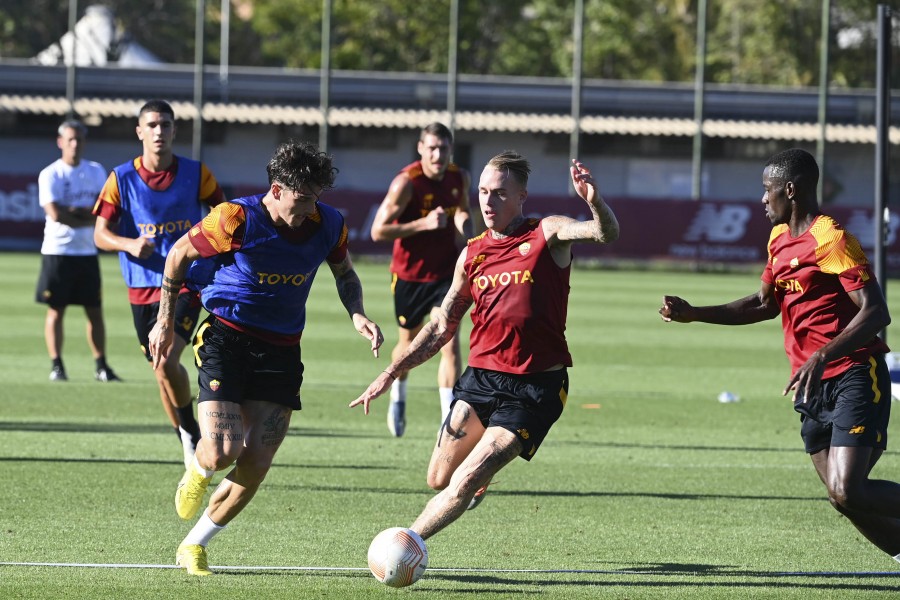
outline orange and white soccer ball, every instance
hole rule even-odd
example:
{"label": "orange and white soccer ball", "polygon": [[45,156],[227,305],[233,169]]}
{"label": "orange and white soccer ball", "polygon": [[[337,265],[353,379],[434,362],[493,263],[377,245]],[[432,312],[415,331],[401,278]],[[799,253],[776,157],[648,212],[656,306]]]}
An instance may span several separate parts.
{"label": "orange and white soccer ball", "polygon": [[374,577],[389,586],[398,588],[408,586],[416,582],[422,575],[427,567],[428,557],[427,549],[423,540],[417,533],[407,528],[394,527],[385,530],[378,534],[372,541],[368,550],[368,565]]}

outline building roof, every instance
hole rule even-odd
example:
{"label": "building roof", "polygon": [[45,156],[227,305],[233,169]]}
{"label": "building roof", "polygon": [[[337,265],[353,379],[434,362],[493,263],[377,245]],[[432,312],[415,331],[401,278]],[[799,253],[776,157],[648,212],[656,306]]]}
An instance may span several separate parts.
{"label": "building roof", "polygon": [[[212,122],[317,126],[321,120],[320,108],[281,105],[208,102],[203,105],[203,120]],[[481,111],[458,111],[455,116],[455,127],[459,130],[504,132],[558,133],[569,134],[574,121],[567,115],[528,113],[508,113]],[[819,126],[814,123],[711,119],[703,122],[703,132],[706,137],[804,141],[815,142],[819,135]],[[581,119],[581,131],[586,134],[653,136],[694,136],[696,125],[694,119],[587,115]],[[449,121],[447,111],[427,110],[332,107],[328,113],[329,126],[389,128],[417,128],[433,121]],[[64,116],[69,108],[66,97],[0,94],[0,111],[58,116]],[[134,117],[136,103],[133,99],[80,98],[75,101],[75,110],[83,118]],[[876,126],[834,124],[826,127],[826,142],[871,144],[876,142]],[[197,112],[192,102],[171,102],[179,119],[192,120]],[[890,143],[900,143],[900,127],[890,127]]]}
{"label": "building roof", "polygon": [[[320,93],[324,79],[318,70],[232,68],[225,74],[208,65],[204,70],[203,119],[209,122],[275,124],[316,126],[321,122]],[[330,106],[327,115],[329,126],[414,129],[436,120],[450,122],[446,111],[447,77],[441,74],[350,72],[337,71],[328,76]],[[465,75],[459,77],[454,125],[457,130],[570,134],[574,124],[571,115],[571,81],[557,78],[493,77]],[[588,80],[583,82],[580,127],[584,134],[691,137],[695,132],[693,85],[684,83],[623,82]],[[818,139],[818,90],[708,84],[704,92],[704,135],[714,138],[727,138],[814,141]],[[196,113],[193,102],[195,74],[192,65],[161,65],[149,70],[114,66],[77,68],[75,111],[83,118],[135,117],[136,107],[151,97],[168,98],[179,119],[193,119]],[[63,116],[70,110],[66,97],[67,69],[13,60],[0,60],[0,112]],[[834,90],[829,93],[825,138],[830,142],[868,144],[876,142],[874,91],[870,90]],[[890,128],[890,142],[900,143],[900,128]],[[900,99],[891,99],[891,112],[900,118]]]}

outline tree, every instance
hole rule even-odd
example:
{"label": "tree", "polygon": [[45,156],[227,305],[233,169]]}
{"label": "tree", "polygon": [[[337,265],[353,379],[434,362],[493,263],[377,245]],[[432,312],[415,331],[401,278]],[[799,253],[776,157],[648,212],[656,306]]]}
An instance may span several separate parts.
{"label": "tree", "polygon": [[30,58],[59,39],[68,30],[68,3],[64,0],[14,0],[0,4],[0,57],[9,58]]}
{"label": "tree", "polygon": [[[709,0],[706,81],[721,83],[803,86],[818,85],[821,0]],[[585,0],[583,75],[587,78],[688,82],[694,79],[698,0]],[[459,70],[462,74],[572,77],[572,0],[460,0]],[[334,0],[332,27],[332,65],[333,69],[443,73],[447,70],[450,0]],[[242,66],[317,68],[321,65],[322,0],[232,0],[230,63]],[[119,0],[111,3],[123,28],[138,42],[169,63],[192,63],[194,55],[195,0]],[[832,85],[852,88],[875,86],[875,6],[873,0],[832,0],[830,79]],[[0,7],[0,57],[31,57],[60,38],[68,27],[68,0],[5,0]],[[211,64],[219,62],[220,3],[206,1],[206,61]],[[893,60],[893,81],[900,82],[900,60]],[[895,9],[900,9],[900,0],[886,0]],[[82,14],[89,2],[79,2]]]}

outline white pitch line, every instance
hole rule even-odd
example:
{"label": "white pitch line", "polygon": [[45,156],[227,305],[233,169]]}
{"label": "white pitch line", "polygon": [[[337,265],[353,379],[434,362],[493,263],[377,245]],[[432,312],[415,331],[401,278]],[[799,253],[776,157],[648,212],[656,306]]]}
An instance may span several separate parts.
{"label": "white pitch line", "polygon": [[[113,563],[109,564],[93,563],[68,563],[46,562],[0,562],[0,566],[50,567],[111,568],[160,569],[181,569],[181,567],[170,564],[121,564]],[[251,571],[280,570],[325,571],[368,571],[368,568],[346,567],[264,566],[251,566],[247,567],[216,565],[211,565],[210,569],[227,570],[247,570]]]}
{"label": "white pitch line", "polygon": [[[692,572],[681,570],[668,572],[656,570],[600,570],[578,569],[504,569],[467,567],[455,568],[435,568],[427,568],[428,572],[510,573],[550,574],[640,575],[677,576],[692,574]],[[699,571],[694,574],[727,576],[734,577],[750,576],[755,577],[900,577],[900,571],[872,571],[778,572],[768,573],[750,572],[746,573],[734,572],[719,572]],[[38,562],[0,562],[0,566],[41,567],[122,568],[147,569],[182,569],[170,564],[78,563]],[[369,568],[361,567],[308,566],[235,566],[213,565],[209,568],[221,571],[320,571],[367,572]]]}
{"label": "white pitch line", "polygon": [[817,572],[785,572],[773,573],[773,576],[786,577],[796,576],[797,577],[886,577],[900,577],[900,572],[896,571],[879,571],[849,572],[835,571]]}

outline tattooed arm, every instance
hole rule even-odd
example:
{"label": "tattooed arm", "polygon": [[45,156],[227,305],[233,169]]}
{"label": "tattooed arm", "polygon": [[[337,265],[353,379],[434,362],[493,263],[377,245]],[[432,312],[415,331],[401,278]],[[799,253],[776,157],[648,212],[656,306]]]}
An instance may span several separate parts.
{"label": "tattooed arm", "polygon": [[366,317],[363,305],[363,294],[361,282],[353,266],[348,252],[343,260],[336,264],[328,263],[334,276],[339,297],[343,305],[349,314],[357,331],[371,341],[371,348],[375,357],[379,356],[379,349],[384,340],[381,330],[377,325]]}
{"label": "tattooed arm", "polygon": [[366,391],[349,405],[351,408],[363,403],[365,413],[368,414],[370,402],[390,388],[398,373],[408,371],[425,362],[438,353],[443,346],[453,338],[463,317],[471,305],[473,300],[464,268],[466,250],[463,250],[457,261],[453,281],[449,290],[442,303],[437,317],[428,322],[415,337],[405,352],[388,366],[369,386]]}
{"label": "tattooed arm", "polygon": [[592,215],[592,221],[580,221],[564,216],[551,216],[543,219],[541,223],[546,239],[555,259],[560,266],[566,266],[570,261],[570,245],[574,242],[610,243],[619,238],[619,224],[612,210],[603,200],[597,188],[595,180],[585,165],[575,158],[570,169],[573,186],[580,197],[587,203]]}
{"label": "tattooed arm", "polygon": [[181,237],[170,250],[167,256],[163,274],[159,310],[156,323],[149,335],[149,348],[153,361],[153,369],[157,368],[167,356],[174,340],[174,319],[175,307],[178,295],[181,289],[188,266],[195,260],[200,258],[200,254],[189,241],[189,233]]}

